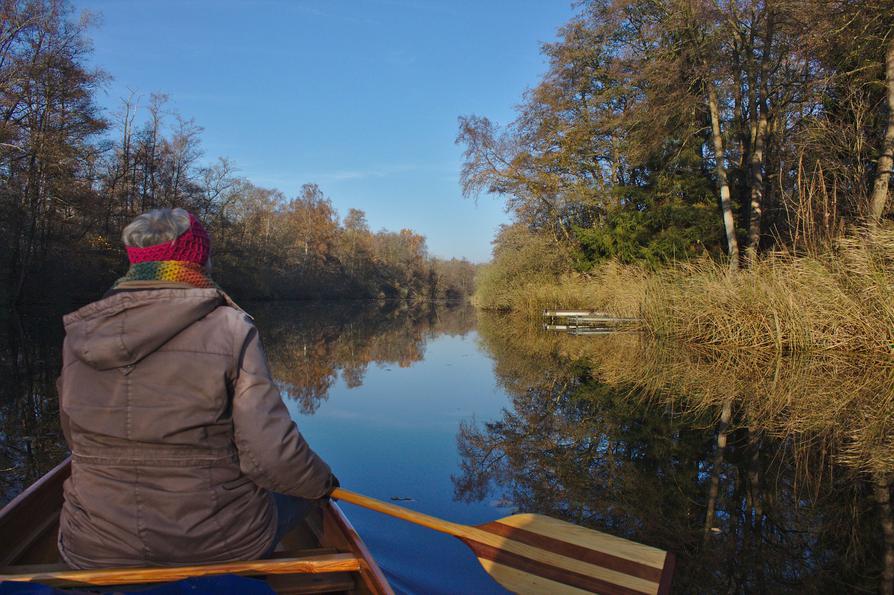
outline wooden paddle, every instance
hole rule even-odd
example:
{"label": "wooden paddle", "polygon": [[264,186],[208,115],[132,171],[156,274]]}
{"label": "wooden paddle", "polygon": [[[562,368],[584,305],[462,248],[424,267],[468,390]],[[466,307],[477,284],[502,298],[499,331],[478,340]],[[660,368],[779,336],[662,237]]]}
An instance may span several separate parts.
{"label": "wooden paddle", "polygon": [[335,498],[458,537],[471,548],[488,574],[509,590],[523,594],[591,593],[616,594],[669,594],[674,565],[673,554],[651,547],[545,516],[534,514],[517,514],[475,527],[449,522],[337,487],[331,495]]}

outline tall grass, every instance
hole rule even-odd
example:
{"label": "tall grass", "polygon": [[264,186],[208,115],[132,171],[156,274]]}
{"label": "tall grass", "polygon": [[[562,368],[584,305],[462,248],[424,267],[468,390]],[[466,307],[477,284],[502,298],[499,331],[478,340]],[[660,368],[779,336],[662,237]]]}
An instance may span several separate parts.
{"label": "tall grass", "polygon": [[[622,316],[641,318],[642,330],[652,334],[705,345],[774,350],[781,352],[826,351],[885,354],[894,353],[894,231],[878,231],[840,240],[820,253],[809,255],[773,253],[753,263],[749,268],[731,274],[724,264],[708,259],[674,265],[657,272],[609,262],[590,275],[566,275],[555,280],[517,283],[514,287],[501,287],[501,307],[528,317],[537,317],[544,308],[589,308]],[[479,289],[478,304],[486,304],[488,299]]]}

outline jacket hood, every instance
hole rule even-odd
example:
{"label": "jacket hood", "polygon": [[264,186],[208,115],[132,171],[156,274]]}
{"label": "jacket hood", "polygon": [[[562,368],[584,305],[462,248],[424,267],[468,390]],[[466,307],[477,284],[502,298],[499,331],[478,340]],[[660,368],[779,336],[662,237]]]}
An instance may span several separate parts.
{"label": "jacket hood", "polygon": [[88,365],[98,370],[114,369],[134,364],[153,352],[190,325],[204,317],[226,301],[223,295],[218,289],[148,289],[120,292],[86,306],[65,316],[63,320],[66,332],[66,338],[77,357]]}

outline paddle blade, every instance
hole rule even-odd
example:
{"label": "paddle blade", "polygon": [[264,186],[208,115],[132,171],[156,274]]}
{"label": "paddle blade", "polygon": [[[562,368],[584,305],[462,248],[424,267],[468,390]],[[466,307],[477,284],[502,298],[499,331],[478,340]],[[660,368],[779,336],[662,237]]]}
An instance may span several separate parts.
{"label": "paddle blade", "polygon": [[475,553],[485,570],[504,587],[517,593],[531,594],[582,593],[623,594],[668,594],[673,570],[673,555],[661,550],[541,515],[518,514],[479,526],[474,534],[461,537]]}

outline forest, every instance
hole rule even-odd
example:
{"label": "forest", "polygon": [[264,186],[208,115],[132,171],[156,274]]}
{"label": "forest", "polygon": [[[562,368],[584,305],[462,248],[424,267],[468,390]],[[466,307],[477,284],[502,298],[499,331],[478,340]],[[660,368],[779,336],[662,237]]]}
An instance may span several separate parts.
{"label": "forest", "polygon": [[3,280],[0,298],[6,303],[30,304],[49,301],[81,302],[101,295],[127,266],[119,231],[135,216],[152,208],[182,206],[206,223],[213,240],[214,279],[238,299],[368,298],[422,301],[466,298],[471,292],[476,266],[463,259],[438,259],[428,255],[425,238],[410,229],[371,231],[363,211],[352,208],[341,218],[319,185],[305,184],[297,196],[289,197],[279,190],[260,187],[238,174],[236,165],[226,158],[210,160],[203,155],[200,125],[172,108],[170,98],[160,93],[122,97],[118,109],[106,114],[96,103],[109,75],[87,66],[92,52],[88,32],[93,23],[88,13],[77,17],[65,0],[3,0],[0,27],[0,270]]}
{"label": "forest", "polygon": [[[457,143],[465,149],[462,182],[466,195],[492,194],[503,200],[515,219],[495,237],[493,263],[479,274],[476,302],[485,308],[536,311],[535,306],[565,305],[596,306],[580,296],[590,285],[605,284],[605,266],[628,267],[614,288],[622,292],[630,281],[659,272],[664,275],[655,292],[688,285],[687,297],[724,293],[712,303],[699,302],[703,315],[746,307],[735,298],[761,292],[754,310],[773,311],[773,296],[798,300],[813,286],[839,287],[842,294],[817,307],[817,317],[868,290],[878,307],[860,316],[889,322],[892,249],[890,184],[894,146],[894,2],[883,0],[585,0],[554,42],[541,47],[549,68],[537,84],[524,93],[514,121],[500,125],[479,114],[460,117]],[[804,279],[806,269],[816,278],[802,287],[766,286],[768,277]],[[854,253],[862,263],[855,279],[845,261]]]}

